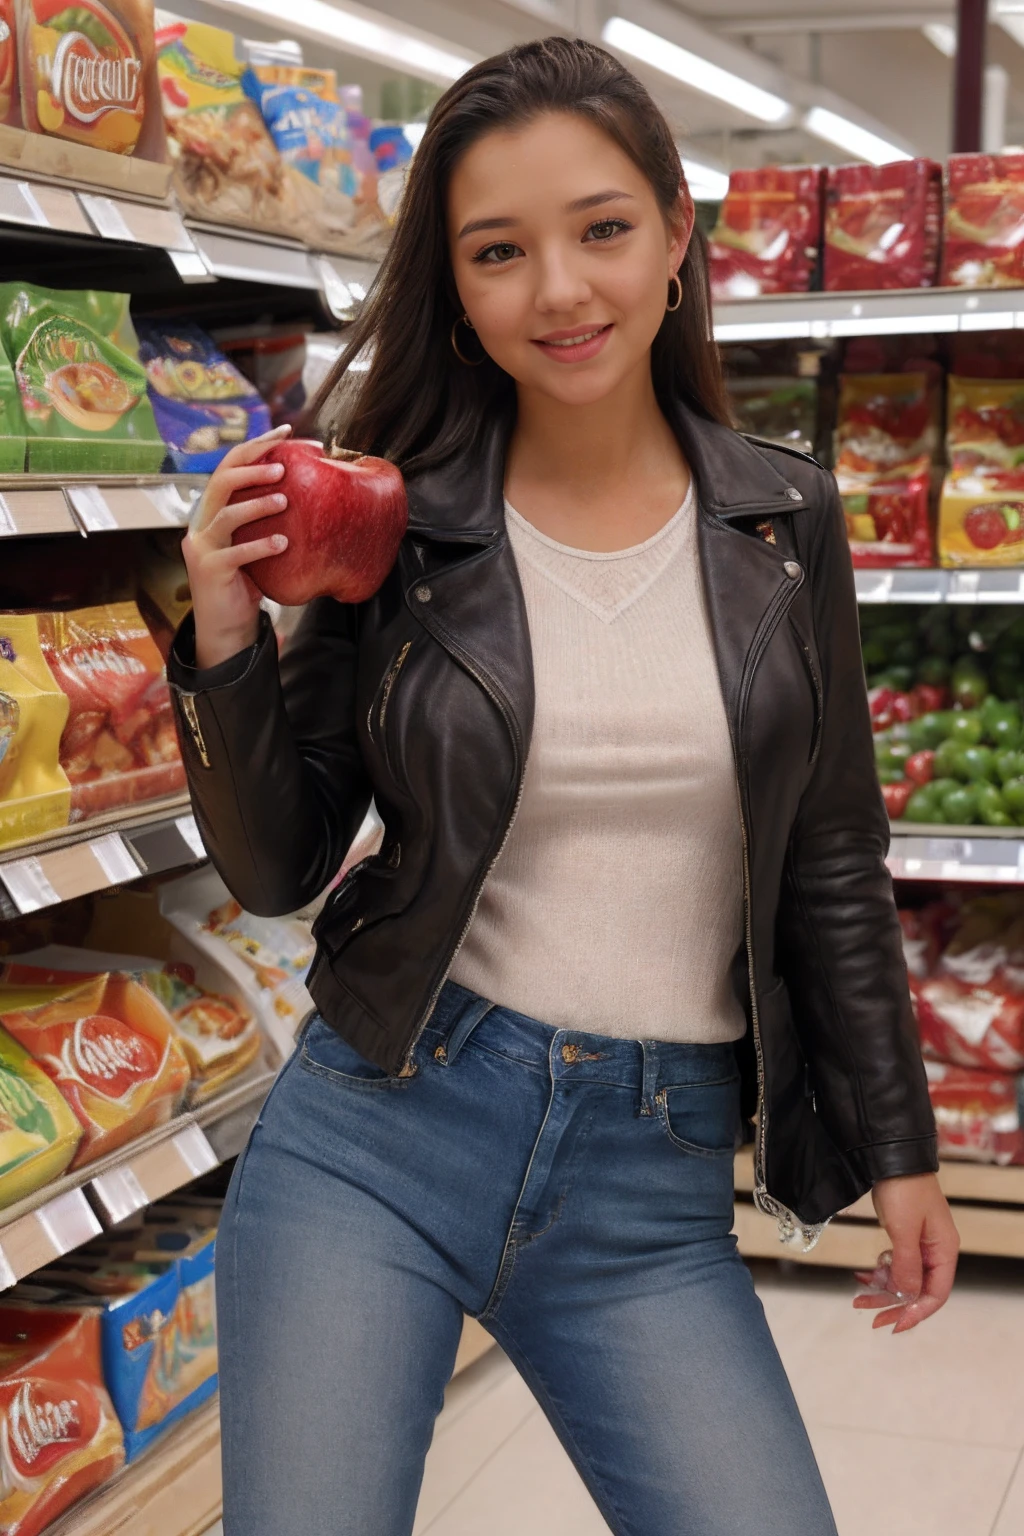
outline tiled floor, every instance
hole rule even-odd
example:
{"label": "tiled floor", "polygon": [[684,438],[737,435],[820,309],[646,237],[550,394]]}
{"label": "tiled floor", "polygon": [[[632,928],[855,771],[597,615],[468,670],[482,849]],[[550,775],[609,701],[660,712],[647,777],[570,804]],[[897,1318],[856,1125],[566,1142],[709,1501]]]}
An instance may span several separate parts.
{"label": "tiled floor", "polygon": [[[871,1331],[869,1315],[851,1309],[854,1281],[843,1272],[761,1262],[754,1265],[758,1290],[802,1409],[843,1536],[1024,1536],[1024,1263],[963,1258],[954,1296],[941,1313],[918,1329],[894,1338],[889,1330]],[[493,1350],[451,1385],[429,1458],[414,1536],[607,1536],[607,1529],[526,1387],[504,1357]]]}

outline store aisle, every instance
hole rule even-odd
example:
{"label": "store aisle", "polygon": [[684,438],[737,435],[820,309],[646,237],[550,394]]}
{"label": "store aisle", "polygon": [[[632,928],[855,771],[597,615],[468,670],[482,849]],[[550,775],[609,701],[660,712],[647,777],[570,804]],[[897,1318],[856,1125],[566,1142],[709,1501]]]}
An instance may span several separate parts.
{"label": "store aisle", "polygon": [[[1024,1292],[1018,1263],[964,1258],[954,1295],[944,1311],[922,1328],[897,1338],[871,1330],[869,1318],[852,1310],[853,1281],[842,1272],[760,1262],[753,1265],[759,1293],[804,1413],[843,1536],[1019,1536],[1024,1527]],[[606,1527],[528,1391],[505,1358],[493,1350],[451,1385],[428,1462],[415,1536],[584,1536],[608,1536]]]}

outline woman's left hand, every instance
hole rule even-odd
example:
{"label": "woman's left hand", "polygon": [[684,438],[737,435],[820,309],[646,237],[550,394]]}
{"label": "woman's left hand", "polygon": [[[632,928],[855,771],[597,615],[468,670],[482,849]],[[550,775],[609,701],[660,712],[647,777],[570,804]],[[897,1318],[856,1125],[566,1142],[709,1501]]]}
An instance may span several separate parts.
{"label": "woman's left hand", "polygon": [[894,1322],[894,1333],[909,1330],[939,1310],[949,1297],[954,1280],[960,1239],[948,1204],[934,1173],[885,1179],[875,1184],[871,1192],[875,1210],[891,1241],[893,1247],[880,1255],[874,1272],[856,1271],[856,1278],[871,1289],[854,1297],[853,1307],[863,1309],[887,1309],[879,1312],[872,1324],[875,1329]]}

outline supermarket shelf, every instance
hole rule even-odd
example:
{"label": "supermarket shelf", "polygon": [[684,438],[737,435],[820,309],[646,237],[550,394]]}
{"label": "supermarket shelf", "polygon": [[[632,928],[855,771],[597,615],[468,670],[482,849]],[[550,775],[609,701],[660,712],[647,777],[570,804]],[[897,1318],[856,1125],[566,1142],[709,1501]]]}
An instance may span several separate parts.
{"label": "supermarket shelf", "polygon": [[[1024,1168],[943,1161],[940,1165],[939,1182],[953,1209],[963,1252],[1024,1259]],[[842,1267],[873,1268],[879,1253],[891,1244],[877,1220],[870,1194],[839,1214],[826,1228],[815,1248],[805,1255],[798,1247],[781,1244],[775,1220],[757,1211],[751,1203],[741,1199],[736,1202],[734,1227],[741,1251],[746,1257],[792,1258],[801,1262]],[[738,1152],[735,1165],[735,1189],[743,1195],[753,1190],[753,1157],[749,1147]]]}
{"label": "supermarket shelf", "polygon": [[1024,328],[1024,290],[1006,289],[975,290],[935,288],[889,292],[821,293],[782,295],[714,305],[714,334],[720,343],[782,339],[824,340],[851,336],[968,331]]}
{"label": "supermarket shelf", "polygon": [[329,312],[339,321],[349,321],[355,317],[376,276],[378,265],[376,261],[322,252],[276,236],[191,221],[189,229],[197,251],[211,277],[315,291],[320,294]]}
{"label": "supermarket shelf", "polygon": [[26,474],[0,477],[0,538],[79,533],[84,536],[113,531],[184,528],[208,478],[202,475],[98,476],[68,474],[60,476]]}
{"label": "supermarket shelf", "polygon": [[986,570],[898,569],[859,569],[854,572],[857,597],[859,604],[900,603],[930,604],[942,602],[968,604],[1001,603],[1024,603],[1024,569]]}
{"label": "supermarket shelf", "polygon": [[191,810],[187,793],[142,807],[133,813],[119,812],[59,831],[45,839],[8,848],[0,855],[0,920],[18,916],[136,879],[205,860],[206,853]]}
{"label": "supermarket shelf", "polygon": [[1001,829],[981,827],[947,828],[928,834],[927,829],[912,833],[897,830],[898,824],[893,824],[887,866],[894,879],[979,883],[1024,884],[1024,829]]}
{"label": "supermarket shelf", "polygon": [[262,1067],[253,1070],[245,1079],[197,1111],[180,1117],[106,1158],[63,1176],[0,1214],[0,1291],[86,1242],[103,1230],[206,1173],[241,1150],[277,1073]]}

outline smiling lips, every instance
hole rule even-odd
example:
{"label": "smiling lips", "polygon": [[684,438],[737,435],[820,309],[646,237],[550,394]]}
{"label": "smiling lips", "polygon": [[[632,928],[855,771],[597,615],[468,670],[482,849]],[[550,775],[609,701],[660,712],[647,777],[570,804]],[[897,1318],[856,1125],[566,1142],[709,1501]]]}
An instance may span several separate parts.
{"label": "smiling lips", "polygon": [[610,323],[599,327],[571,332],[565,331],[552,333],[545,337],[535,339],[534,344],[549,356],[561,362],[574,362],[588,359],[601,350],[612,328]]}

